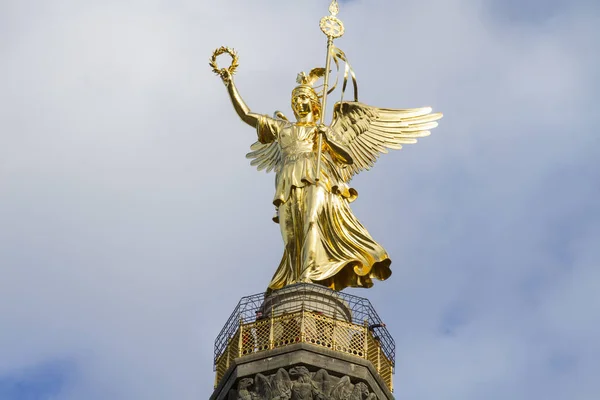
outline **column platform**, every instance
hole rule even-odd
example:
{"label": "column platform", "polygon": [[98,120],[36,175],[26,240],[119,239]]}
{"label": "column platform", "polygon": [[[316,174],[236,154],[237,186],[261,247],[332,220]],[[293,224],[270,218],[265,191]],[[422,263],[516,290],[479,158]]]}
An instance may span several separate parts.
{"label": "column platform", "polygon": [[323,400],[354,399],[358,400],[393,399],[392,375],[394,366],[395,346],[393,340],[368,300],[312,284],[294,284],[272,293],[243,297],[215,342],[215,367],[216,373],[215,390],[210,400],[282,400],[319,399]]}

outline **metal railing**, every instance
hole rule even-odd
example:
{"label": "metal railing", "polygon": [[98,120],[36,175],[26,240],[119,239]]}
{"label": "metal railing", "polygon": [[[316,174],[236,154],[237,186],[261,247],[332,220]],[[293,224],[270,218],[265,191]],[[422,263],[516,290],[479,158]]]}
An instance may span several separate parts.
{"label": "metal railing", "polygon": [[361,325],[336,319],[316,311],[301,310],[296,312],[258,318],[251,322],[247,322],[241,317],[234,333],[229,338],[226,346],[215,362],[216,377],[215,386],[221,380],[235,358],[241,357],[298,343],[306,343],[364,359],[371,362],[389,389],[393,389],[392,384],[393,362],[382,349],[381,339],[370,330],[368,320]]}
{"label": "metal railing", "polygon": [[[227,349],[233,337],[239,329],[241,324],[255,321],[259,314],[267,316],[272,312],[264,309],[265,301],[268,298],[272,300],[276,298],[280,292],[296,291],[303,294],[307,299],[314,295],[321,295],[325,298],[335,299],[344,303],[351,315],[351,321],[361,325],[366,323],[370,326],[378,326],[376,333],[379,345],[387,358],[394,366],[395,354],[395,342],[383,324],[383,322],[371,304],[368,299],[342,292],[338,292],[319,285],[304,283],[298,283],[268,294],[261,293],[243,297],[239,302],[216,338],[214,346],[214,361],[215,367]],[[328,307],[321,307],[313,302],[300,304],[297,309],[288,311],[294,312],[308,309],[328,315]],[[339,320],[334,314],[329,316]]]}

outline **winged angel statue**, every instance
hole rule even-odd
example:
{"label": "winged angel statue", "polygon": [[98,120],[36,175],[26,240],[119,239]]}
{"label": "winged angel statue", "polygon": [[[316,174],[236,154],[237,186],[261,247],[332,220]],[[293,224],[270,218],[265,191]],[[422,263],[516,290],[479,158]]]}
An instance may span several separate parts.
{"label": "winged angel statue", "polygon": [[280,264],[269,285],[271,291],[296,282],[309,282],[323,285],[335,290],[341,290],[346,287],[371,287],[374,279],[385,280],[391,275],[390,260],[385,250],[374,240],[352,212],[349,204],[356,199],[358,194],[349,184],[353,176],[372,167],[379,156],[389,149],[400,149],[402,145],[416,143],[417,139],[429,135],[429,130],[437,126],[437,120],[442,117],[442,113],[433,113],[430,107],[407,109],[387,109],[374,107],[355,101],[341,101],[335,104],[333,121],[329,127],[322,124],[322,96],[328,92],[326,88],[318,93],[314,85],[317,80],[323,77],[325,69],[316,67],[308,74],[301,73],[292,92],[291,105],[297,122],[290,121],[279,111],[272,117],[253,113],[244,102],[233,81],[232,72],[224,69],[219,72],[226,86],[235,110],[243,121],[257,130],[258,141],[251,146],[251,151],[247,156],[258,170],[274,171],[276,188],[273,202],[277,210],[273,220],[279,223],[285,247]]}

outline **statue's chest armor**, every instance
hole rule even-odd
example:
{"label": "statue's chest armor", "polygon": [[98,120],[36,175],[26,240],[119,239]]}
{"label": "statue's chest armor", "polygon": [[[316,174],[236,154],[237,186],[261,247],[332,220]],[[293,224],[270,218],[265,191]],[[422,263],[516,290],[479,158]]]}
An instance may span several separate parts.
{"label": "statue's chest armor", "polygon": [[284,154],[288,155],[300,153],[311,152],[313,148],[316,129],[314,126],[304,126],[290,125],[281,130],[279,137],[279,142]]}

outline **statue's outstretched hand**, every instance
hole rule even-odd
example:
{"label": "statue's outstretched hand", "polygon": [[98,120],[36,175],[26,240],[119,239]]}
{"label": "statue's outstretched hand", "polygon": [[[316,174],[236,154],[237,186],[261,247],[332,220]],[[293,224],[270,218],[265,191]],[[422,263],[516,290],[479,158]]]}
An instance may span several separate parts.
{"label": "statue's outstretched hand", "polygon": [[317,126],[317,132],[318,134],[326,136],[328,132],[329,129],[325,124],[321,123],[318,125]]}
{"label": "statue's outstretched hand", "polygon": [[232,79],[232,75],[229,70],[225,69],[222,69],[219,76],[220,76],[225,86],[228,87],[233,78]]}
{"label": "statue's outstretched hand", "polygon": [[321,123],[317,127],[317,132],[323,136],[324,143],[331,151],[331,153],[334,158],[335,159],[343,164],[349,165],[353,164],[353,160],[348,151],[341,144],[336,142],[334,137],[332,138],[333,131],[327,126]]}
{"label": "statue's outstretched hand", "polygon": [[[220,76],[225,85],[228,86],[232,80],[232,76],[235,72],[239,64],[238,56],[234,49],[223,46],[219,47],[221,48],[216,49],[210,59],[209,64],[212,68],[213,72],[219,76]],[[217,64],[217,57],[225,53],[230,55],[232,59],[230,66],[227,68],[220,68]]]}

